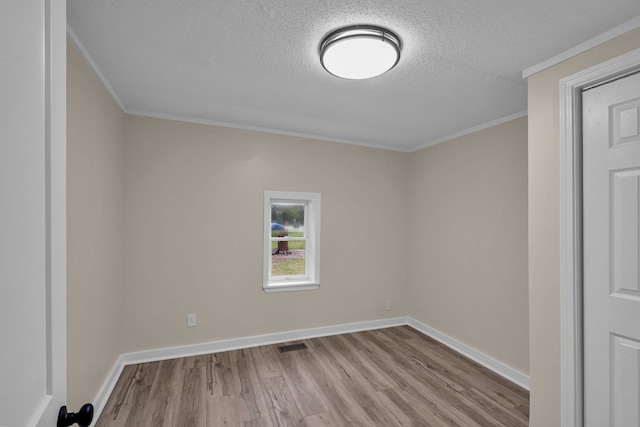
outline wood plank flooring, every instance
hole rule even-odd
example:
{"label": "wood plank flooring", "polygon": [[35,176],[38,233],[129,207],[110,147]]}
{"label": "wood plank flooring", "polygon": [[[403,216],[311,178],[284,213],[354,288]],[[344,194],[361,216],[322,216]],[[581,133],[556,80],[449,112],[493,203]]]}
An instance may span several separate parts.
{"label": "wood plank flooring", "polygon": [[529,398],[528,392],[409,327],[403,326],[391,328],[304,340],[309,349],[280,353],[275,345],[134,365],[126,366],[95,427],[143,426],[194,427],[242,426],[247,427],[308,426],[528,426]]}

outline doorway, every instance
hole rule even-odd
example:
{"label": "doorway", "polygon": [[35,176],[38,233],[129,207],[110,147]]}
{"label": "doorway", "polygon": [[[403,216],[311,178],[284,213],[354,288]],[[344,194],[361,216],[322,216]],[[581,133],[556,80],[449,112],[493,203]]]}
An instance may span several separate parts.
{"label": "doorway", "polygon": [[[582,175],[583,143],[582,122],[583,90],[632,74],[640,70],[640,48],[628,53],[564,79],[560,81],[561,177],[561,340],[562,356],[561,365],[562,379],[562,427],[590,425],[585,423],[584,410],[585,387],[583,347],[584,343],[583,304],[584,293],[583,256],[583,184]],[[611,401],[607,394],[607,403]],[[611,411],[607,409],[608,417]]]}

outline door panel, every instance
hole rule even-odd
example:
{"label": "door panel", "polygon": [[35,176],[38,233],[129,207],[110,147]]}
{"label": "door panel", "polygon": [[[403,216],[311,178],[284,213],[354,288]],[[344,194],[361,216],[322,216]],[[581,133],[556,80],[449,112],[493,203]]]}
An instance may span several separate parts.
{"label": "door panel", "polygon": [[622,337],[613,335],[611,338],[612,358],[612,367],[611,414],[613,418],[612,426],[635,426],[639,425],[638,413],[638,404],[640,397],[639,389],[640,381],[640,342]]}
{"label": "door panel", "polygon": [[639,257],[638,220],[639,216],[638,208],[640,184],[640,169],[629,170],[612,172],[612,182],[613,202],[611,212],[611,228],[613,232],[611,253],[612,275],[612,294],[624,294],[638,298],[639,273],[637,261]]}
{"label": "door panel", "polygon": [[640,426],[638,415],[640,392],[640,169],[640,74],[636,74],[587,91],[583,92],[583,151],[584,323],[584,421],[586,427],[627,427]]}
{"label": "door panel", "polygon": [[612,110],[614,123],[613,127],[614,135],[613,133],[612,144],[613,147],[619,147],[626,144],[640,143],[640,123],[639,116],[640,102],[635,100],[633,101],[624,103],[621,105],[614,106]]}
{"label": "door panel", "polygon": [[56,426],[57,411],[66,398],[66,311],[65,307],[66,267],[66,221],[65,217],[66,137],[65,132],[66,110],[66,3],[58,0],[10,0],[0,2],[0,94],[0,284],[0,425],[9,427]]}

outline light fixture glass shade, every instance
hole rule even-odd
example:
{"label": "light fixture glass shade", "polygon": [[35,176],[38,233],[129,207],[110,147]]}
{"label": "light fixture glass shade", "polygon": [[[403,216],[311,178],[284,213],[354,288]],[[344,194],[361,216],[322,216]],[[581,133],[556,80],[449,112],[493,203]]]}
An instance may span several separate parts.
{"label": "light fixture glass shade", "polygon": [[342,28],[327,35],[323,40],[320,47],[320,60],[324,68],[330,73],[338,77],[349,79],[365,79],[377,76],[384,73],[394,67],[400,59],[401,45],[399,37],[391,31],[380,27],[359,25]]}

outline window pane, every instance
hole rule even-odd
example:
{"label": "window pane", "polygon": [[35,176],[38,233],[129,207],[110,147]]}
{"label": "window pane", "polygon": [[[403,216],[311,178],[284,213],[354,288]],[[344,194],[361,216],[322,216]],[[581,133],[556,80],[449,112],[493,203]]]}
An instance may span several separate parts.
{"label": "window pane", "polygon": [[271,269],[273,277],[292,276],[305,275],[305,242],[301,241],[283,241],[275,242],[272,242]]}
{"label": "window pane", "polygon": [[271,210],[272,236],[276,237],[280,237],[288,235],[293,237],[292,232],[301,233],[294,237],[300,237],[304,235],[305,215],[305,203],[271,203]]}

